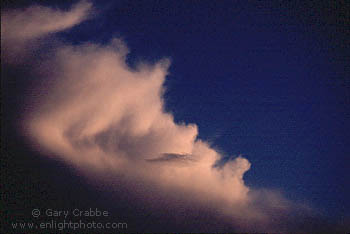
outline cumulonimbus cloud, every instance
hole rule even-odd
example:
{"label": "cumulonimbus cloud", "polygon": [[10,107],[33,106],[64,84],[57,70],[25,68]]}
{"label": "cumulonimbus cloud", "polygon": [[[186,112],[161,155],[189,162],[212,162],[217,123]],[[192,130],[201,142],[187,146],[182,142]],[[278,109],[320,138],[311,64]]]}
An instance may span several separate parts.
{"label": "cumulonimbus cloud", "polygon": [[[46,83],[45,90],[24,120],[24,128],[31,140],[38,148],[55,156],[74,166],[94,175],[99,174],[102,178],[104,174],[124,175],[130,180],[144,181],[153,186],[159,191],[182,191],[187,196],[182,199],[190,200],[200,205],[210,202],[220,212],[228,216],[234,216],[238,220],[251,220],[264,223],[269,222],[268,214],[258,207],[256,196],[250,195],[252,190],[245,185],[243,177],[250,167],[249,160],[239,156],[219,167],[214,166],[222,156],[206,142],[197,138],[198,133],[196,124],[176,124],[172,115],[164,110],[164,83],[170,63],[167,58],[154,64],[142,63],[132,70],[125,62],[128,51],[126,45],[120,39],[113,39],[106,45],[87,43],[79,45],[61,45],[54,48],[53,56],[45,61],[41,61],[34,71],[42,80],[51,80]],[[18,45],[22,48],[25,44],[48,34],[71,28],[88,17],[91,4],[86,2],[80,2],[67,12],[37,6],[21,10],[7,11],[2,16],[2,44],[9,52]],[[264,199],[265,206],[282,211],[288,210],[292,204],[275,195],[264,195],[270,199]]]}
{"label": "cumulonimbus cloud", "polygon": [[91,167],[97,170],[121,171],[128,167],[128,173],[134,173],[141,174],[143,178],[165,186],[175,187],[208,195],[231,202],[244,202],[247,198],[248,188],[244,185],[243,176],[250,166],[249,162],[241,157],[229,162],[220,169],[212,167],[221,156],[205,142],[197,139],[197,126],[193,124],[176,124],[172,115],[164,111],[162,98],[164,81],[169,63],[166,59],[153,65],[141,65],[133,71],[126,65],[125,60],[124,46],[120,40],[113,40],[110,45],[104,46],[89,44],[77,46],[67,46],[57,49],[57,54],[53,61],[48,61],[48,66],[54,66],[55,70],[50,70],[51,79],[58,81],[50,89],[50,93],[40,105],[36,107],[28,120],[27,125],[31,134],[43,148],[56,153],[66,161],[80,167]]}

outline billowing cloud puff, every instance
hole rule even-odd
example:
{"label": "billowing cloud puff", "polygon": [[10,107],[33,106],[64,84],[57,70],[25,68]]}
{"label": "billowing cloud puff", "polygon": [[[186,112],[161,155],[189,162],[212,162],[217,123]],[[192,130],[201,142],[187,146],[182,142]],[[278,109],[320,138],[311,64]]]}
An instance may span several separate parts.
{"label": "billowing cloud puff", "polygon": [[91,4],[86,2],[81,2],[74,6],[68,12],[56,10],[49,8],[40,6],[36,6],[30,7],[24,10],[16,10],[3,13],[2,17],[1,33],[7,36],[5,38],[9,40],[26,40],[42,36],[46,34],[60,31],[71,27],[78,24],[85,19],[86,19],[88,10],[91,8]]}
{"label": "billowing cloud puff", "polygon": [[11,56],[6,59],[18,60],[17,56],[23,54],[24,50],[35,45],[35,40],[44,36],[57,32],[68,29],[87,19],[91,10],[92,4],[86,1],[82,1],[74,5],[68,12],[41,6],[33,6],[25,9],[6,11],[6,10],[1,13],[1,45],[2,49],[9,50]]}
{"label": "billowing cloud puff", "polygon": [[[104,177],[111,176],[125,183],[129,181],[141,181],[161,193],[169,191],[181,191],[183,198],[199,205],[210,205],[212,209],[229,217],[234,216],[239,225],[251,225],[250,221],[266,223],[269,219],[268,214],[259,206],[265,202],[264,207],[271,206],[273,210],[284,211],[289,209],[292,204],[269,192],[263,202],[257,202],[256,193],[252,196],[244,182],[243,177],[250,167],[248,160],[242,157],[238,157],[220,166],[214,166],[222,156],[206,142],[199,139],[196,124],[175,123],[172,115],[164,110],[164,83],[170,63],[167,58],[154,64],[140,63],[134,70],[125,63],[128,50],[125,44],[119,39],[113,39],[106,45],[88,43],[74,46],[69,45],[55,44],[50,51],[53,55],[48,59],[35,64],[35,60],[31,61],[34,73],[41,83],[35,96],[40,98],[32,102],[33,107],[24,119],[24,128],[32,142],[38,149],[63,160],[90,175]],[[2,16],[2,43],[7,51],[19,53],[18,48],[23,48],[37,39],[52,33],[72,27],[88,17],[91,4],[86,2],[80,2],[67,12],[36,6],[23,10],[7,11]]]}
{"label": "billowing cloud puff", "polygon": [[44,97],[42,103],[34,109],[26,125],[32,135],[44,149],[56,153],[66,161],[80,167],[87,167],[102,171],[124,171],[127,167],[128,173],[139,173],[142,178],[164,186],[180,188],[198,194],[207,194],[215,199],[226,200],[230,202],[245,201],[248,190],[243,181],[243,174],[249,169],[250,165],[246,159],[240,157],[227,163],[220,169],[212,167],[221,156],[205,142],[197,139],[197,126],[193,124],[176,124],[171,114],[165,112],[163,106],[163,85],[169,62],[164,60],[152,65],[141,64],[134,70],[130,69],[125,62],[125,45],[119,40],[115,39],[107,46],[88,44],[77,46],[67,46],[57,49],[56,57],[45,66],[50,67],[54,65],[55,69],[49,69],[49,74],[41,74],[55,80],[47,97]]}

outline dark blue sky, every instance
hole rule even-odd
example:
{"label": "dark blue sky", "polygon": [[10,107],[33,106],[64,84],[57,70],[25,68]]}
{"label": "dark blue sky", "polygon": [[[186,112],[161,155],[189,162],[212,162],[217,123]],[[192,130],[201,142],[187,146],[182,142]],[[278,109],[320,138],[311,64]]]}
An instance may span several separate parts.
{"label": "dark blue sky", "polygon": [[308,202],[327,215],[342,215],[345,211],[345,205],[349,206],[347,183],[348,158],[350,151],[349,136],[349,65],[348,30],[344,6],[340,2],[333,6],[329,4],[308,4],[292,3],[268,4],[260,2],[204,1],[200,2],[178,1],[120,1],[112,4],[96,4],[102,12],[97,18],[74,29],[77,41],[84,39],[91,40],[91,35],[98,42],[106,42],[113,36],[122,37],[130,48],[129,64],[133,65],[141,60],[154,61],[168,56],[172,61],[167,81],[165,98],[167,109],[174,114],[177,122],[196,123],[199,128],[199,137],[208,140],[228,157],[242,154],[252,162],[252,168],[245,176],[247,184],[253,187],[264,187],[281,189],[289,199]]}
{"label": "dark blue sky", "polygon": [[[170,73],[165,84],[166,88],[165,99],[167,110],[173,113],[177,122],[194,123],[198,125],[200,138],[207,140],[227,157],[243,155],[252,163],[251,170],[246,173],[245,180],[250,187],[281,189],[289,199],[308,202],[327,216],[349,215],[349,191],[348,174],[350,149],[349,121],[350,117],[349,44],[349,5],[341,1],[335,2],[309,3],[277,1],[273,3],[245,1],[94,1],[98,13],[96,17],[62,34],[62,38],[77,43],[92,40],[101,43],[108,43],[111,37],[121,37],[131,50],[127,61],[133,66],[143,60],[154,62],[166,57],[171,59]],[[71,4],[59,1],[56,6],[66,7]]]}

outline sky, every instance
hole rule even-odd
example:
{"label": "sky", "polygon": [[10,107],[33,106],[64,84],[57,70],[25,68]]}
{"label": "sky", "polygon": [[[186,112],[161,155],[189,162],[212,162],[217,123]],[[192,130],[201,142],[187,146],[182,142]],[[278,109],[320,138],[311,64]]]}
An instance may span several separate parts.
{"label": "sky", "polygon": [[1,12],[1,51],[3,105],[2,132],[4,160],[2,164],[4,191],[8,222],[5,226],[11,230],[11,222],[47,221],[48,217],[32,218],[31,211],[35,208],[44,211],[51,208],[65,210],[97,208],[110,210],[109,221],[118,219],[129,224],[126,231],[229,232],[347,232],[350,226],[348,176],[350,97],[349,64],[349,5],[342,1],[307,2],[215,1],[16,1],[4,1]]}

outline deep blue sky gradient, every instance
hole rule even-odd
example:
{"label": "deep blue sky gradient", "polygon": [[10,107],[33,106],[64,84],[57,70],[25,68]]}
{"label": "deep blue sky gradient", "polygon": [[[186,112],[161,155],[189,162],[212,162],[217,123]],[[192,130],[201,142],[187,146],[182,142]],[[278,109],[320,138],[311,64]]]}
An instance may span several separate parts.
{"label": "deep blue sky gradient", "polygon": [[[127,43],[131,50],[129,61],[131,66],[141,60],[154,61],[168,56],[172,61],[170,72],[166,85],[167,91],[165,97],[167,109],[173,113],[177,122],[196,123],[199,128],[199,137],[208,140],[228,157],[242,154],[250,160],[252,167],[245,177],[247,184],[254,187],[280,188],[290,199],[309,202],[327,215],[341,215],[345,210],[345,205],[349,205],[346,196],[349,192],[346,188],[347,162],[350,151],[349,140],[349,65],[345,63],[348,53],[341,29],[342,9],[329,13],[323,11],[322,5],[309,6],[291,5],[268,5],[260,3],[206,1],[202,2],[176,1],[143,2],[133,1],[125,1],[111,6],[95,23],[93,28],[89,22],[85,24],[94,32],[96,41],[108,41],[111,36],[121,36]],[[81,30],[82,38],[91,39],[91,33],[82,26],[77,31]]]}

